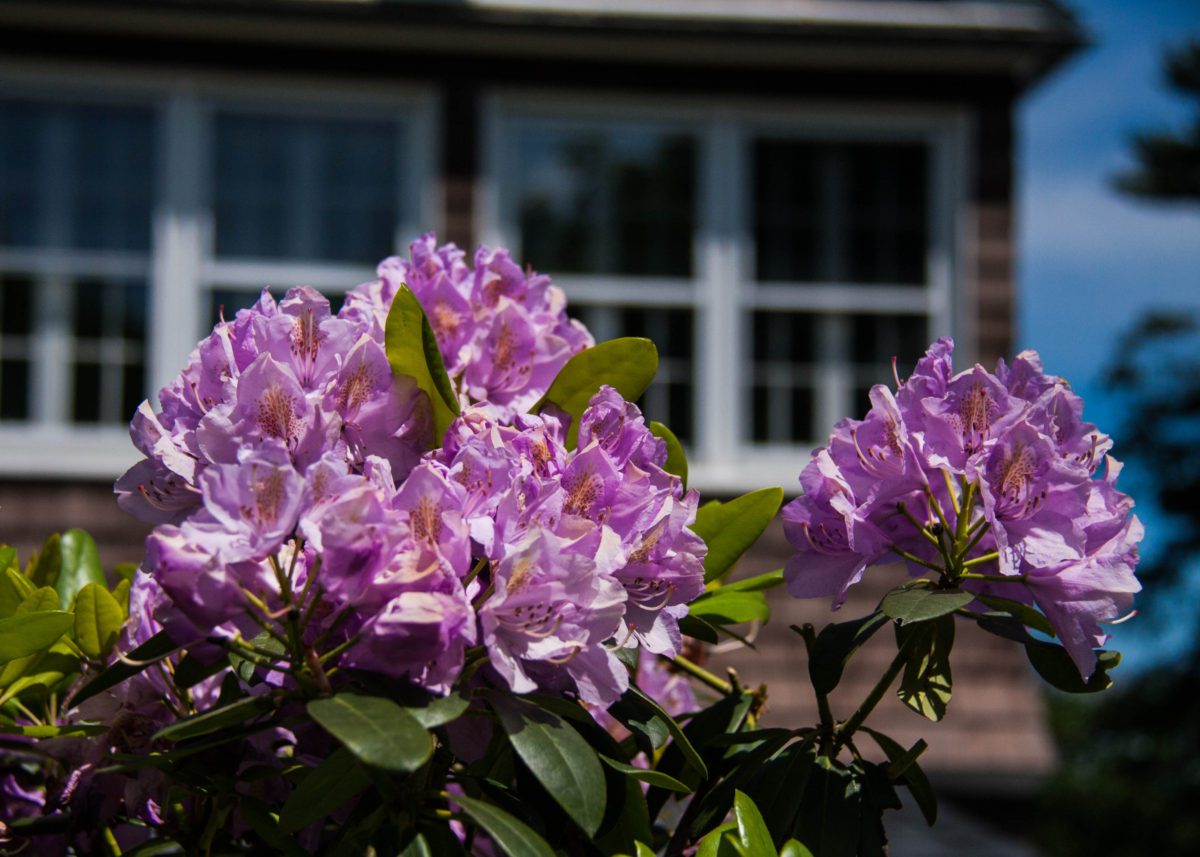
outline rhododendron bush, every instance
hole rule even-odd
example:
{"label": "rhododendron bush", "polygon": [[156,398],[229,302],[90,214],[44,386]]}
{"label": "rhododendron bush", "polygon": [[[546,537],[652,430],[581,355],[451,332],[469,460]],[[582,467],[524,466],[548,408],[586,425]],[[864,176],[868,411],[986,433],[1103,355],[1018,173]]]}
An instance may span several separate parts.
{"label": "rhododendron bush", "polygon": [[[989,372],[978,366],[954,375],[949,340],[936,342],[908,379],[873,389],[866,419],[843,421],[800,474],[802,493],[781,512],[796,553],[783,570],[745,579],[734,567],[779,511],[784,491],[775,487],[701,505],[678,440],[634,404],[655,376],[654,344],[637,338],[595,344],[549,279],[520,267],[506,251],[481,248],[473,258],[426,235],[349,294],[337,314],[315,290],[296,287],[277,302],[267,292],[199,343],[180,375],[134,415],[130,435],[144,458],[116,482],[117,503],[153,527],[141,564],[104,570],[86,532],[57,535],[22,566],[8,547],[0,555],[0,844],[26,853],[598,854],[881,855],[885,814],[905,787],[932,824],[937,805],[918,761],[925,742],[905,748],[864,722],[891,685],[914,712],[936,721],[948,710],[955,624],[967,620],[1024,646],[1035,669],[1062,690],[1102,690],[1117,659],[1101,626],[1130,612],[1141,528],[1120,490],[1109,438],[1083,419],[1081,401],[1029,351]],[[748,623],[768,620],[766,591],[783,582],[793,596],[842,599],[874,564],[898,584],[871,615],[817,629],[797,628],[821,722],[763,727],[768,692],[704,668],[706,645],[747,639]],[[853,653],[885,624],[894,628],[896,657],[858,709],[834,713],[828,699]]]}

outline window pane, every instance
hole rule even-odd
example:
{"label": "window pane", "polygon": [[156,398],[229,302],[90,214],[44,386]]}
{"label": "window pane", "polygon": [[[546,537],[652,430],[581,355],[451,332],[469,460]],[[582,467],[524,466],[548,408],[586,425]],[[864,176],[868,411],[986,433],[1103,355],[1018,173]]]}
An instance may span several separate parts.
{"label": "window pane", "polygon": [[25,359],[13,359],[5,358],[0,360],[0,420],[25,420],[29,418],[29,390],[30,362]]}
{"label": "window pane", "polygon": [[902,379],[907,377],[928,346],[928,324],[925,316],[856,315],[851,317],[851,344],[855,383],[855,416],[861,416],[870,406],[868,392],[876,383],[895,387],[891,362],[894,356],[897,361],[897,371]]}
{"label": "window pane", "polygon": [[84,363],[78,362],[73,365],[73,397],[72,420],[77,423],[98,423],[101,417],[102,385],[101,368],[99,364],[90,362]]}
{"label": "window pane", "polygon": [[875,143],[819,142],[782,139],[759,139],[753,144],[757,278],[761,281],[834,282],[922,285],[926,279],[925,260],[929,238],[928,213],[929,149],[922,143]]}
{"label": "window pane", "polygon": [[279,258],[371,262],[392,253],[399,214],[399,133],[395,121],[264,116],[230,113],[218,115],[216,123],[214,199],[217,255],[256,258]]}
{"label": "window pane", "polygon": [[150,243],[155,163],[153,114],[150,110],[107,107],[75,107],[72,112],[72,187],[75,198],[71,207],[73,246],[83,249],[148,251]]}
{"label": "window pane", "polygon": [[550,272],[688,277],[693,271],[692,246],[695,228],[696,144],[691,136],[646,126],[628,125],[582,129],[546,122],[519,125],[513,140],[515,173],[506,179],[519,224],[523,258],[539,270]]}
{"label": "window pane", "polygon": [[155,164],[155,115],[150,108],[68,105],[0,98],[0,244],[11,246],[49,246],[96,250],[148,251],[150,242]]}
{"label": "window pane", "polygon": [[815,397],[817,351],[816,338],[818,318],[813,314],[773,311],[756,311],[752,316],[750,387],[751,440],[756,443],[795,443],[809,441],[814,437]]}
{"label": "window pane", "polygon": [[694,396],[693,357],[694,313],[691,309],[619,307],[601,307],[571,304],[571,313],[588,326],[597,342],[624,336],[648,337],[654,341],[659,353],[659,368],[654,382],[638,402],[647,419],[665,423],[685,445],[694,441]]}
{"label": "window pane", "polygon": [[30,278],[16,275],[4,275],[0,282],[0,335],[27,336],[32,333],[34,324],[33,311],[33,283]]}
{"label": "window pane", "polygon": [[143,280],[88,278],[76,281],[72,286],[71,320],[73,359],[71,373],[72,388],[70,412],[75,423],[126,423],[146,393],[144,373],[145,361],[145,321],[147,310],[147,286]]}

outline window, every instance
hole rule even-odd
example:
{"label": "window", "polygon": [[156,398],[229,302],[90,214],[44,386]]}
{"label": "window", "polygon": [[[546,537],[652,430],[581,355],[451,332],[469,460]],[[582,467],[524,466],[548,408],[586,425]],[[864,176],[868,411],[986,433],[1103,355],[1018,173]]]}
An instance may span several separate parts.
{"label": "window", "polygon": [[0,424],[124,423],[144,394],[154,174],[157,156],[155,112],[148,105],[61,103],[8,97],[0,100],[0,319]]}
{"label": "window", "polygon": [[264,285],[279,291],[306,282],[330,294],[336,306],[342,291],[374,276],[374,262],[399,250],[412,235],[432,224],[426,201],[431,177],[431,99],[418,95],[325,93],[311,86],[298,98],[293,89],[259,81],[234,90],[189,82],[186,91],[169,83],[130,91],[99,78],[90,85],[27,78],[4,84],[0,104],[0,471],[112,478],[135,459],[125,427],[141,399],[179,372],[196,340],[224,309],[226,316],[253,302]]}
{"label": "window", "polygon": [[933,336],[955,332],[955,225],[960,214],[962,122],[955,114],[812,110],[768,111],[680,106],[495,96],[490,103],[487,127],[487,202],[483,213],[484,240],[513,247],[523,260],[555,277],[598,340],[625,335],[649,335],[660,346],[660,375],[641,403],[650,416],[670,424],[689,448],[694,478],[712,490],[735,490],[794,472],[808,449],[825,437],[838,417],[866,410],[869,388],[891,380],[893,355],[904,373]]}

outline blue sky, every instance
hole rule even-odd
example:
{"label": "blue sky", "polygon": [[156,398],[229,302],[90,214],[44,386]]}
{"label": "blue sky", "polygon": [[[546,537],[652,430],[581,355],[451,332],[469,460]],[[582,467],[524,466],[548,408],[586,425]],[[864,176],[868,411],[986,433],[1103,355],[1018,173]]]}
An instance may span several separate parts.
{"label": "blue sky", "polygon": [[[1093,46],[1073,58],[1026,97],[1019,111],[1018,348],[1037,348],[1050,372],[1066,376],[1087,399],[1087,416],[1115,435],[1120,458],[1119,408],[1097,387],[1097,375],[1112,353],[1116,335],[1147,307],[1186,307],[1200,310],[1200,204],[1189,208],[1133,201],[1110,190],[1111,175],[1130,163],[1128,140],[1133,131],[1150,128],[1178,128],[1191,119],[1194,106],[1168,92],[1161,77],[1162,47],[1177,44],[1186,36],[1200,37],[1200,2],[1193,0],[1092,0],[1070,3],[1091,35]],[[1134,622],[1121,628],[1122,643],[1136,659],[1169,652],[1180,636],[1169,632],[1155,634]],[[1152,510],[1144,510],[1148,528],[1147,547],[1152,551],[1155,522]],[[1121,477],[1135,493],[1141,475],[1134,468]],[[1200,584],[1192,588],[1200,600]]]}

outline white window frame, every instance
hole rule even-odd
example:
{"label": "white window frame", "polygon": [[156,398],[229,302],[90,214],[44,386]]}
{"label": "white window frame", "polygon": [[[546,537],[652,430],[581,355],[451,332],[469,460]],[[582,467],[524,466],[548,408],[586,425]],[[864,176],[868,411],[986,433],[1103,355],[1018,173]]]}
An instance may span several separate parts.
{"label": "white window frame", "polygon": [[[339,81],[326,78],[208,74],[162,69],[156,73],[83,65],[54,67],[0,64],[0,88],[26,97],[53,102],[151,106],[158,117],[158,159],[149,261],[133,265],[129,253],[40,250],[0,250],[0,260],[57,276],[128,275],[147,276],[150,311],[147,318],[146,367],[147,396],[156,404],[155,393],[181,371],[207,320],[208,292],[213,286],[247,287],[247,291],[307,284],[333,295],[375,277],[374,259],[361,265],[279,260],[216,259],[210,195],[212,112],[228,107],[262,110],[267,115],[303,114],[331,118],[393,116],[407,132],[401,183],[410,195],[399,208],[409,216],[396,226],[392,251],[400,254],[421,231],[440,227],[441,215],[437,133],[440,104],[432,88],[377,81]],[[0,474],[11,477],[113,479],[139,459],[124,426],[75,426],[66,421],[67,397],[55,377],[65,378],[71,336],[59,314],[43,313],[48,319],[36,336],[31,384],[31,421],[0,426]]]}
{"label": "white window frame", "polygon": [[[812,448],[800,445],[767,445],[748,442],[750,411],[745,405],[750,313],[754,308],[798,310],[834,317],[858,311],[870,314],[891,310],[928,316],[931,331],[954,334],[961,359],[972,360],[975,354],[974,281],[963,262],[969,215],[968,190],[969,114],[965,108],[888,103],[702,101],[686,97],[658,99],[591,92],[566,93],[507,89],[490,91],[484,101],[476,231],[484,243],[517,247],[520,237],[513,195],[506,192],[512,125],[528,120],[549,119],[571,123],[639,122],[694,133],[698,148],[697,225],[693,241],[693,274],[690,280],[636,277],[551,275],[573,300],[596,306],[647,305],[649,296],[660,306],[686,306],[695,308],[694,403],[695,441],[689,452],[690,483],[706,491],[728,493],[782,481],[790,492]],[[926,287],[758,282],[754,278],[750,139],[761,133],[813,140],[917,141],[929,144],[932,157]],[[818,386],[818,424],[829,425],[851,411],[854,382],[851,364],[823,363]],[[839,323],[824,325],[836,336]]]}

